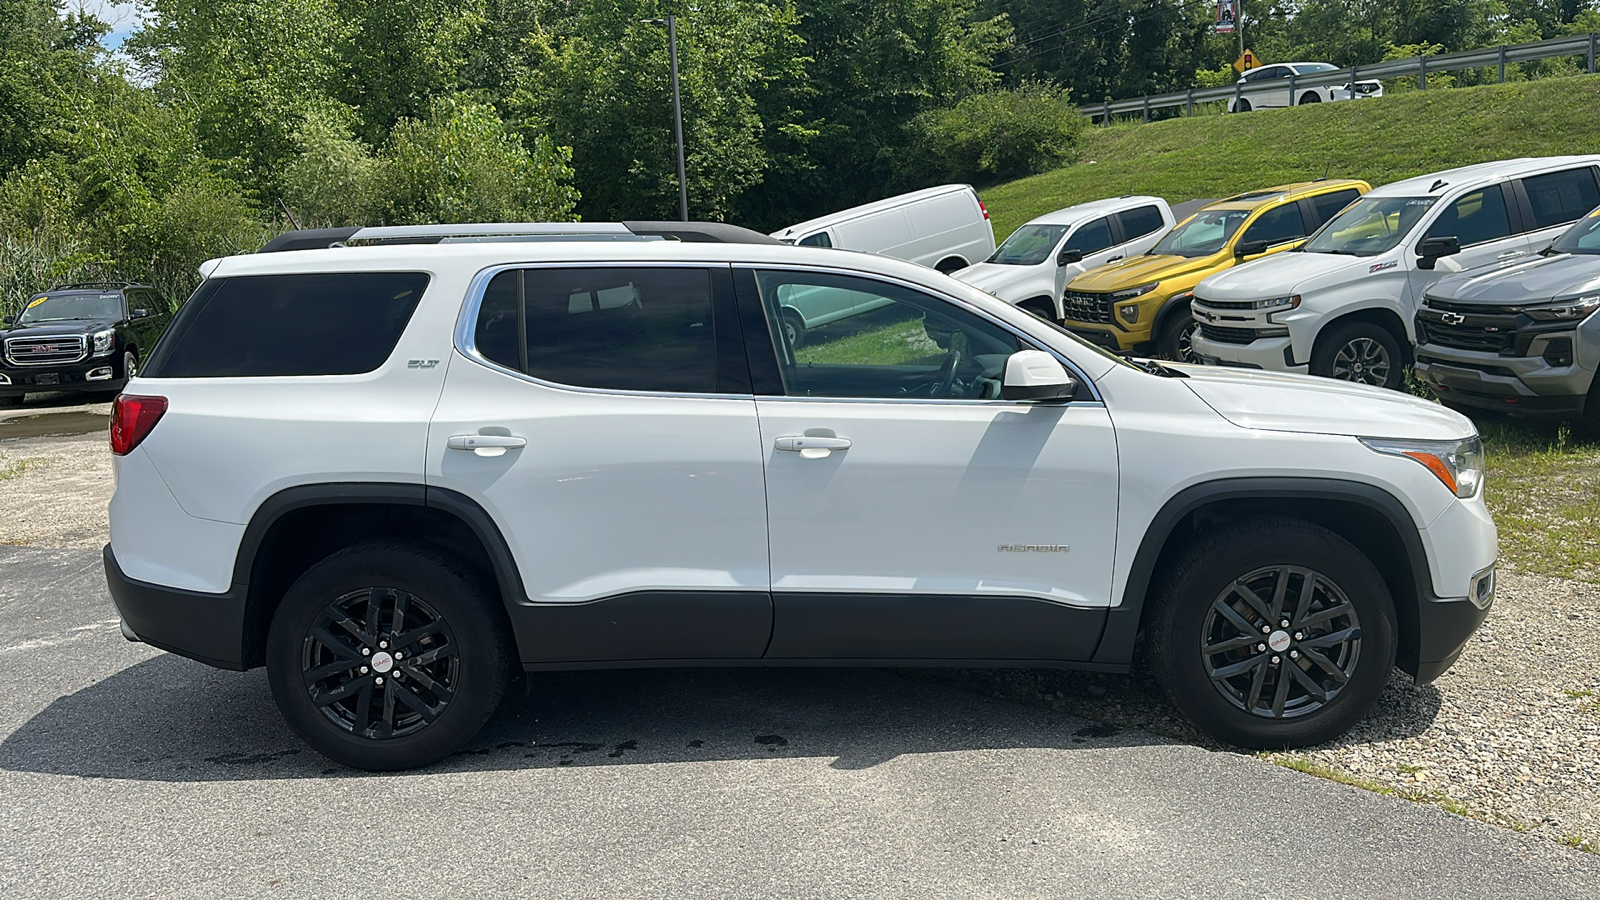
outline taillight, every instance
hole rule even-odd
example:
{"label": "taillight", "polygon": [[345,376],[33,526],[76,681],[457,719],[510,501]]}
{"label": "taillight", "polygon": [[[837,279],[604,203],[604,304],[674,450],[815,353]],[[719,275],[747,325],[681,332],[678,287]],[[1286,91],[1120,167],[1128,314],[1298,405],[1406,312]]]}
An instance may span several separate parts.
{"label": "taillight", "polygon": [[137,447],[152,430],[167,410],[168,402],[166,398],[155,396],[120,395],[114,400],[110,432],[112,450],[115,455],[125,455]]}
{"label": "taillight", "polygon": [[980,211],[983,213],[983,217],[986,221],[990,219],[990,215],[983,201],[979,200]]}

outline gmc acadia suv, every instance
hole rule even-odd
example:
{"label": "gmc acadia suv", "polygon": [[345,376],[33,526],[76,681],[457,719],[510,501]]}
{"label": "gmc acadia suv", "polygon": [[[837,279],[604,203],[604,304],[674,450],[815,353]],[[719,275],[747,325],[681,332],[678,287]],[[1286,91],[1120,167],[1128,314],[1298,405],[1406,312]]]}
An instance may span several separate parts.
{"label": "gmc acadia suv", "polygon": [[[461,243],[434,229],[368,229],[340,239],[342,246],[232,257],[206,264],[204,281],[116,406],[111,437],[118,470],[105,570],[128,637],[226,669],[264,666],[285,719],[315,749],[350,766],[389,770],[434,762],[474,736],[516,671],[635,666],[1046,666],[1127,672],[1137,643],[1179,710],[1201,730],[1242,747],[1287,747],[1327,741],[1364,716],[1396,664],[1424,684],[1450,667],[1493,601],[1497,535],[1482,499],[1482,454],[1473,424],[1453,411],[1393,392],[1316,379],[1122,360],[977,289],[915,264],[873,255],[758,243],[688,243],[606,226],[479,226]],[[780,324],[781,297],[794,292],[840,292],[874,308],[789,343]]]}

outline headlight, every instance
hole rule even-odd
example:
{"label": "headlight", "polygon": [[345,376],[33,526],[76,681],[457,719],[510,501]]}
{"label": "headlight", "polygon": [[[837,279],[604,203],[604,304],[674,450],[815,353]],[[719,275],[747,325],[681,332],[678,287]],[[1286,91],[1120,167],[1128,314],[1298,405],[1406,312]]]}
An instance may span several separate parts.
{"label": "headlight", "polygon": [[1553,304],[1536,307],[1525,307],[1520,310],[1531,318],[1538,320],[1574,320],[1586,318],[1600,306],[1600,295],[1591,295],[1564,300]]}
{"label": "headlight", "polygon": [[1159,283],[1151,283],[1144,285],[1129,289],[1114,292],[1110,293],[1113,300],[1125,300],[1135,298],[1143,295],[1152,291],[1158,287]]}
{"label": "headlight", "polygon": [[1362,438],[1360,442],[1376,452],[1410,458],[1423,465],[1459,498],[1471,498],[1481,490],[1484,472],[1484,457],[1480,437],[1475,435],[1468,438],[1452,441],[1414,441]]}
{"label": "headlight", "polygon": [[93,344],[93,351],[95,355],[103,355],[111,352],[115,335],[115,330],[106,330],[96,333],[92,336]]}
{"label": "headlight", "polygon": [[1258,310],[1269,310],[1278,311],[1296,308],[1301,304],[1301,295],[1288,296],[1266,299],[1252,302],[1248,308]]}

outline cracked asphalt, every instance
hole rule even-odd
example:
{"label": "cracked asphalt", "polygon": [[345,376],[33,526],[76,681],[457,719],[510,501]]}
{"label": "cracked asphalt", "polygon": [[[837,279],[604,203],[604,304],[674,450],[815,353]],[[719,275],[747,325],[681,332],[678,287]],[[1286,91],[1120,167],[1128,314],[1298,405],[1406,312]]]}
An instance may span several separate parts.
{"label": "cracked asphalt", "polygon": [[0,893],[7,897],[459,896],[1102,897],[1600,897],[1600,858],[1412,803],[1293,772],[1251,756],[1210,750],[881,670],[688,669],[534,674],[466,751],[422,772],[377,776],[338,767],[301,745],[278,718],[262,672],[226,673],[121,640],[94,549],[0,546]]}

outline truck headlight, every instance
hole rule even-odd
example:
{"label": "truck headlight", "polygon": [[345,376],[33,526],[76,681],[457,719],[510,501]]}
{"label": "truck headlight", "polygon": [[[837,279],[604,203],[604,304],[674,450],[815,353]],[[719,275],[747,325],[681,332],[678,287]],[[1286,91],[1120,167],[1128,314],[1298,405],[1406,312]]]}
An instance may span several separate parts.
{"label": "truck headlight", "polygon": [[92,337],[93,345],[93,355],[98,356],[109,354],[113,346],[115,334],[114,330],[110,329],[95,333]]}
{"label": "truck headlight", "polygon": [[1371,438],[1360,438],[1361,442],[1370,449],[1380,453],[1407,457],[1423,465],[1459,498],[1467,499],[1477,495],[1483,484],[1484,470],[1484,457],[1480,437],[1475,434],[1470,437],[1451,441],[1414,441]]}
{"label": "truck headlight", "polygon": [[1159,283],[1150,283],[1133,288],[1117,291],[1111,293],[1112,300],[1121,301],[1136,298],[1155,290],[1159,285]]}
{"label": "truck headlight", "polygon": [[1590,295],[1563,300],[1552,304],[1535,307],[1524,307],[1521,311],[1533,319],[1546,321],[1555,320],[1576,320],[1586,318],[1600,306],[1600,295]]}
{"label": "truck headlight", "polygon": [[1286,296],[1255,301],[1250,305],[1250,309],[1262,310],[1279,311],[1297,308],[1301,304],[1301,295]]}

